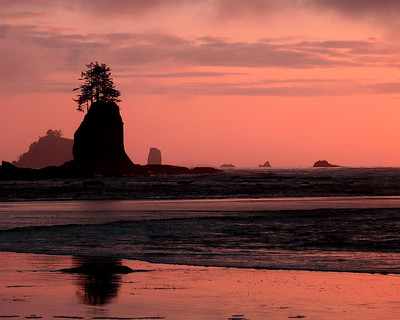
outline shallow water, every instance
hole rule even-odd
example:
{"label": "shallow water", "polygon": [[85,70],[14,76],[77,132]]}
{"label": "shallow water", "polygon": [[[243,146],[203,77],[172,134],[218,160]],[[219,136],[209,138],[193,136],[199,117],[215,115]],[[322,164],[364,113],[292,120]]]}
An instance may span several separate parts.
{"label": "shallow water", "polygon": [[95,256],[137,259],[155,262],[213,266],[230,266],[251,268],[336,271],[400,273],[400,197],[342,197],[196,200],[140,201],[96,201],[12,202],[0,204],[0,251],[6,251],[87,256]]}

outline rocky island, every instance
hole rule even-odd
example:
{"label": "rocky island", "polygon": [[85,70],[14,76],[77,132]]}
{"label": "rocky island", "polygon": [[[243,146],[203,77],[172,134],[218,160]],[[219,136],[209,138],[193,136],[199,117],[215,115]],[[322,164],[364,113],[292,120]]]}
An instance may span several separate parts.
{"label": "rocky island", "polygon": [[260,164],[259,167],[271,167],[270,163],[268,162],[270,161],[266,161],[264,164]]}
{"label": "rocky island", "polygon": [[235,168],[235,165],[228,163],[230,164],[223,164],[219,167],[222,168]]}
{"label": "rocky island", "polygon": [[316,162],[315,162],[313,166],[314,167],[339,167],[341,166],[332,164],[325,160],[320,160]]}
{"label": "rocky island", "polygon": [[64,163],[73,159],[72,150],[74,141],[63,137],[61,130],[53,130],[49,129],[44,137],[41,137],[30,145],[28,151],[19,156],[18,160],[12,162],[12,165],[23,168],[43,168],[49,166],[58,166],[64,164]]}

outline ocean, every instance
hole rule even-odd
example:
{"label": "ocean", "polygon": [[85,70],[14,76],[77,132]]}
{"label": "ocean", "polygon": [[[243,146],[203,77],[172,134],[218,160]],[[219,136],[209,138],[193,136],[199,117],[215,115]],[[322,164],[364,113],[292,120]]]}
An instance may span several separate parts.
{"label": "ocean", "polygon": [[244,268],[375,273],[400,273],[400,168],[333,168],[329,169],[286,169],[242,171],[238,170],[221,175],[186,176],[113,177],[76,180],[2,181],[0,186],[0,251],[93,257],[104,257],[140,260],[157,263]]}

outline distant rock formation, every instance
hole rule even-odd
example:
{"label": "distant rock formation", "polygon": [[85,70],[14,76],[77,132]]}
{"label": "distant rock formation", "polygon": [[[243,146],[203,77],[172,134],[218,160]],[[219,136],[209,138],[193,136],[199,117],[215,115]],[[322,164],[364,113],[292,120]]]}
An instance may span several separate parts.
{"label": "distant rock formation", "polygon": [[104,174],[113,173],[128,173],[133,171],[135,166],[126,153],[124,147],[123,128],[123,124],[118,105],[112,102],[96,102],[91,105],[81,124],[74,134],[73,155],[75,165],[79,168],[88,172]]}
{"label": "distant rock formation", "polygon": [[[2,161],[0,168],[0,181],[5,180],[20,180],[43,179],[51,179],[60,178],[69,179],[92,178],[94,177],[93,172],[77,167],[73,161],[67,162],[60,166],[51,166],[40,169],[22,168],[17,167],[8,162]],[[192,169],[177,166],[165,165],[149,165],[141,166],[136,164],[126,172],[105,172],[106,175],[115,174],[116,177],[123,174],[134,175],[164,175],[201,174],[220,174],[224,171],[209,167],[196,167]],[[93,185],[90,182],[89,185]]]}
{"label": "distant rock formation", "polygon": [[162,163],[161,151],[159,149],[155,148],[150,148],[149,154],[148,157],[148,165],[161,165]]}
{"label": "distant rock formation", "polygon": [[219,167],[224,168],[233,168],[236,167],[232,164],[223,164]]}
{"label": "distant rock formation", "polygon": [[[185,174],[220,174],[224,171],[208,167],[198,167],[190,169],[185,167],[166,165],[144,165],[146,166],[135,165],[129,158],[125,152],[124,148],[123,127],[122,119],[117,104],[110,102],[95,102],[91,106],[79,127],[75,132],[72,150],[73,160],[64,163],[58,166],[47,166],[43,168],[21,168],[7,162],[3,161],[0,167],[0,180],[33,179],[76,178],[83,178],[92,177],[98,174],[108,176],[132,175]],[[61,135],[56,131],[56,135]]]}
{"label": "distant rock formation", "polygon": [[73,140],[71,139],[63,138],[61,130],[50,130],[47,131],[46,136],[38,138],[38,141],[32,143],[27,152],[19,156],[18,160],[12,162],[12,165],[23,168],[43,168],[49,166],[59,166],[73,159],[72,151],[73,147]]}
{"label": "distant rock formation", "polygon": [[328,161],[324,160],[320,160],[316,162],[315,162],[313,166],[314,167],[339,167],[338,165],[334,165],[329,163]]}
{"label": "distant rock formation", "polygon": [[76,168],[72,160],[67,162],[60,166],[48,166],[40,169],[26,168],[17,167],[8,162],[2,161],[2,165],[0,167],[0,180],[20,180],[43,179],[68,178],[68,179],[79,178],[83,178],[92,177],[88,173],[80,170]]}
{"label": "distant rock formation", "polygon": [[260,164],[259,167],[271,167],[270,163],[269,162],[269,161],[265,162],[264,164]]}

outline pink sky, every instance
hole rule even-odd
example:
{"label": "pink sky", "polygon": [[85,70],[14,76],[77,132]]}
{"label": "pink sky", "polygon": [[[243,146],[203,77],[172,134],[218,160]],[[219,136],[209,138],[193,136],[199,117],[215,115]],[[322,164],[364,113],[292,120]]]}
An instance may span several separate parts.
{"label": "pink sky", "polygon": [[29,145],[49,129],[61,129],[67,138],[71,138],[85,115],[76,110],[72,88],[79,86],[78,79],[87,62],[96,61],[108,64],[112,71],[115,84],[122,94],[121,111],[124,123],[126,151],[134,163],[145,164],[150,146],[161,149],[164,163],[187,166],[233,164],[237,166],[256,166],[268,160],[274,166],[311,166],[317,160],[324,159],[337,164],[353,166],[400,166],[400,93],[400,41],[399,30],[400,1],[392,0],[296,0],[255,0],[251,1],[225,0],[190,1],[186,0],[97,0],[40,0],[2,0],[0,4],[0,91],[1,101],[0,134],[0,160],[12,161],[28,149]]}

